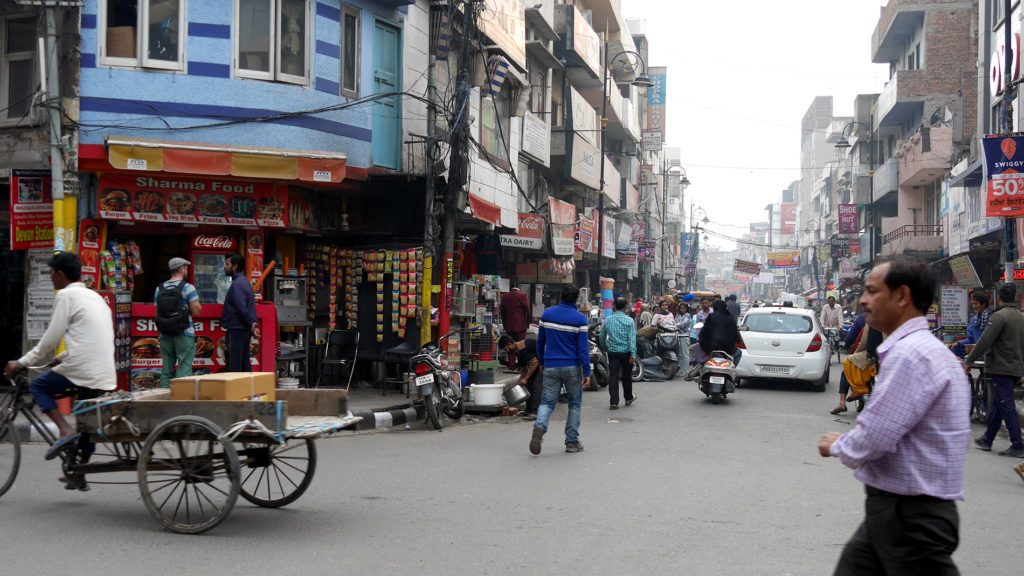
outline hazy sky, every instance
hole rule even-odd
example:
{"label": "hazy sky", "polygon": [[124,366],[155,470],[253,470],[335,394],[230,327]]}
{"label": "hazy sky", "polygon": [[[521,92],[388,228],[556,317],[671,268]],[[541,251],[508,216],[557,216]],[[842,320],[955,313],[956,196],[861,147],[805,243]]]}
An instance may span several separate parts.
{"label": "hazy sky", "polygon": [[[834,96],[834,116],[852,115],[855,95],[882,91],[889,67],[870,63],[871,37],[885,2],[878,0],[785,0],[777,3],[760,0],[709,1],[705,0],[622,0],[624,17],[644,19],[650,47],[650,66],[667,66],[667,146],[680,148],[683,165],[692,184],[686,191],[685,203],[702,206],[713,223],[709,228],[735,237],[745,231],[749,222],[768,220],[764,205],[777,201],[783,188],[800,178],[800,121],[816,95]],[[711,243],[731,250],[731,243],[712,239]]]}

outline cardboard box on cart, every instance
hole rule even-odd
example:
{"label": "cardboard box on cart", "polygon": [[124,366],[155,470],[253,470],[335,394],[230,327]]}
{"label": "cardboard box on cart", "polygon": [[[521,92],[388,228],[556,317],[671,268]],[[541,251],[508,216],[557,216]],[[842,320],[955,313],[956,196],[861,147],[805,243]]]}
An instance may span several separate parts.
{"label": "cardboard box on cart", "polygon": [[176,400],[276,401],[276,375],[271,372],[222,372],[189,377],[177,378],[170,380],[170,400]]}

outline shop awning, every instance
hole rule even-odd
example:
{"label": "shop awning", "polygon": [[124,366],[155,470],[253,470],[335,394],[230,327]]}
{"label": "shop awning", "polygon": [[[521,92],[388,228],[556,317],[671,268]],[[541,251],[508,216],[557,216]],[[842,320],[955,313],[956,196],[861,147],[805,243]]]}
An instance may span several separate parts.
{"label": "shop awning", "polygon": [[972,163],[965,170],[959,174],[950,178],[949,182],[949,186],[976,186],[980,184],[983,178],[983,158],[979,158]]}
{"label": "shop awning", "polygon": [[470,192],[469,197],[470,210],[475,218],[488,222],[496,226],[501,226],[501,208],[497,205],[476,196]]}
{"label": "shop awning", "polygon": [[109,164],[116,169],[161,172],[290,180],[295,180],[313,183],[340,183],[345,177],[347,155],[342,153],[236,146],[109,136],[106,140]]}

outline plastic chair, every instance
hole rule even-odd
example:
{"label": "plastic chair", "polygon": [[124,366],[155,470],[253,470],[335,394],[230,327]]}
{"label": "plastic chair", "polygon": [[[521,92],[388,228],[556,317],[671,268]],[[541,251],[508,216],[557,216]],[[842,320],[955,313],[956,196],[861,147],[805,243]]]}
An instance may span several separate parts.
{"label": "plastic chair", "polygon": [[349,389],[355,370],[356,358],[359,345],[359,332],[355,330],[333,330],[328,335],[323,357],[319,364],[316,384],[313,388],[318,388],[325,371],[330,366],[336,366],[347,367],[349,372],[345,390]]}

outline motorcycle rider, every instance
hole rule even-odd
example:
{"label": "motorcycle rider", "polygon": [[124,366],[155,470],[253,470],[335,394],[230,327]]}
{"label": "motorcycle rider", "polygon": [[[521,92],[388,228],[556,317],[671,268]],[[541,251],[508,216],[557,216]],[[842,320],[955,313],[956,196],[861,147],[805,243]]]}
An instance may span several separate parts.
{"label": "motorcycle rider", "polygon": [[706,319],[698,337],[699,346],[704,353],[709,355],[714,351],[722,351],[734,357],[734,364],[738,365],[740,358],[740,351],[735,344],[740,340],[736,319],[728,312],[726,302],[722,300],[716,300],[713,305],[713,311]]}

